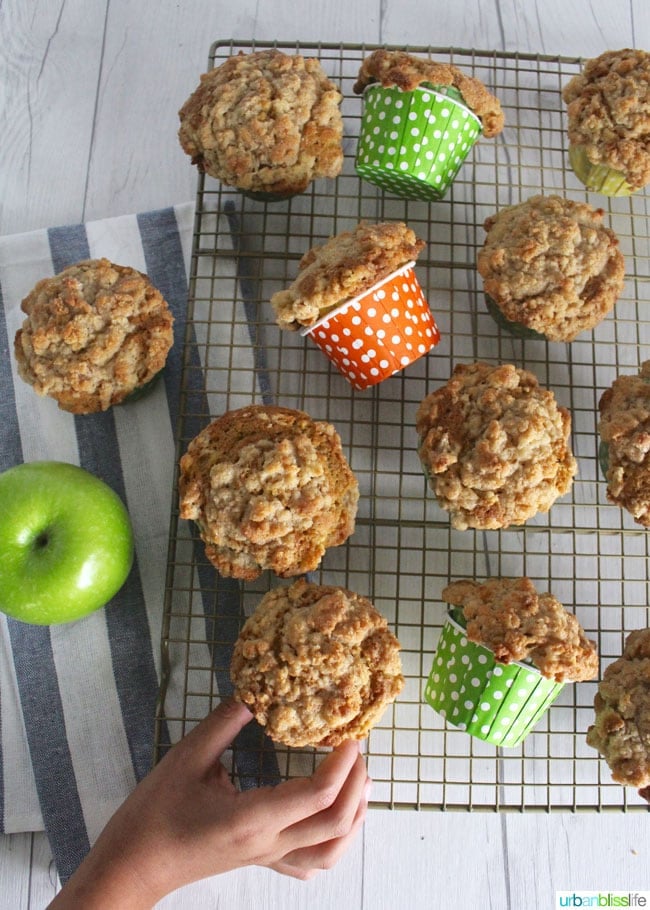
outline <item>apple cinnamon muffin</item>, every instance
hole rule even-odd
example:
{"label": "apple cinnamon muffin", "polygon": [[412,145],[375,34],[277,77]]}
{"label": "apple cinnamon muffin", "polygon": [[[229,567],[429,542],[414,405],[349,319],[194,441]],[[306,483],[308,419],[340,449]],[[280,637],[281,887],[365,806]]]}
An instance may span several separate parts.
{"label": "apple cinnamon muffin", "polygon": [[599,752],[610,768],[613,780],[621,784],[638,788],[640,796],[650,802],[650,629],[646,628],[631,632],[625,642],[623,654],[605,669],[594,700],[595,720],[587,733],[587,743]]}
{"label": "apple cinnamon muffin", "polygon": [[452,526],[458,529],[495,529],[521,524],[539,512],[546,512],[556,500],[571,488],[577,465],[569,444],[571,420],[568,410],[558,405],[552,391],[543,388],[532,373],[509,364],[494,366],[480,362],[457,365],[447,383],[424,398],[416,413],[416,427],[420,441],[418,453],[431,489],[441,507],[450,513]]}
{"label": "apple cinnamon muffin", "polygon": [[621,50],[609,50],[597,57],[586,62],[582,72],[572,78],[563,90],[563,98],[567,106],[570,161],[576,174],[588,188],[610,195],[626,195],[641,189],[650,182],[650,53],[643,50],[626,48]]}
{"label": "apple cinnamon muffin", "polygon": [[340,437],[332,424],[314,420],[301,410],[252,404],[217,417],[192,440],[180,461],[179,493],[181,518],[194,520],[204,541],[206,556],[222,575],[252,580],[268,568],[281,577],[291,577],[317,568],[327,548],[340,545],[353,533],[359,494],[358,483],[343,454]]}
{"label": "apple cinnamon muffin", "polygon": [[343,232],[329,239],[325,244],[315,246],[303,255],[296,278],[289,288],[275,293],[270,299],[280,328],[294,330],[313,325],[324,315],[339,305],[359,295],[411,260],[415,260],[425,245],[406,224],[399,222],[384,222],[375,224],[361,222],[352,230]]}
{"label": "apple cinnamon muffin", "polygon": [[603,224],[604,210],[555,195],[536,195],[521,203],[504,208],[484,221],[486,237],[478,256],[478,270],[483,279],[487,303],[497,308],[497,321],[514,330],[524,328],[555,342],[571,342],[579,333],[593,328],[611,311],[624,286],[625,263],[615,233]]}
{"label": "apple cinnamon muffin", "polygon": [[235,645],[231,665],[231,676],[236,698],[245,703],[273,740],[294,747],[333,747],[347,740],[363,739],[404,685],[397,637],[389,630],[386,620],[366,598],[340,587],[313,584],[301,578],[288,587],[275,588],[265,595],[253,615],[246,620]]}
{"label": "apple cinnamon muffin", "polygon": [[498,662],[527,661],[533,664],[545,678],[560,682],[594,679],[598,673],[598,656],[595,642],[587,638],[577,618],[572,614],[550,593],[538,593],[531,580],[525,576],[520,578],[491,578],[482,583],[471,580],[456,581],[445,588],[442,593],[443,600],[461,609],[467,636],[470,640],[489,648]]}
{"label": "apple cinnamon muffin", "polygon": [[52,277],[42,279],[22,301],[21,308],[27,316],[15,337],[14,347],[19,375],[40,394],[54,398],[61,409],[77,414],[103,411],[122,402],[152,381],[164,366],[173,341],[173,316],[166,301],[145,275],[130,267],[118,265],[103,258],[78,262]]}
{"label": "apple cinnamon muffin", "polygon": [[479,79],[466,75],[456,66],[413,55],[406,52],[379,48],[363,60],[353,91],[357,94],[362,94],[367,86],[378,83],[386,87],[394,86],[403,91],[412,91],[422,85],[453,88],[459,93],[464,103],[480,120],[485,138],[492,138],[502,131],[504,124],[504,115],[500,102]]}
{"label": "apple cinnamon muffin", "polygon": [[619,375],[609,388],[604,391],[599,402],[600,419],[598,429],[601,440],[601,459],[607,482],[607,497],[609,501],[627,510],[637,523],[650,528],[650,360],[642,362],[638,375]]}
{"label": "apple cinnamon muffin", "polygon": [[253,194],[282,197],[303,192],[316,177],[337,177],[343,164],[341,94],[324,72],[319,61],[271,49],[247,54],[240,53],[209,72],[201,75],[199,85],[180,109],[179,139],[182,147],[199,169],[229,185]]}

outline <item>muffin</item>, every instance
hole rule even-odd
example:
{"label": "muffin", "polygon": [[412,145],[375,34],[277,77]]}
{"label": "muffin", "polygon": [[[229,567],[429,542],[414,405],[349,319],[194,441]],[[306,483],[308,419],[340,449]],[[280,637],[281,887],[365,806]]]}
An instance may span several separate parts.
{"label": "muffin", "polygon": [[199,169],[228,185],[267,199],[282,198],[303,192],[312,181],[319,177],[337,177],[343,164],[342,136],[343,128],[340,110],[341,95],[337,88],[327,77],[317,59],[306,59],[299,55],[286,55],[275,48],[231,57],[218,67],[201,76],[200,83],[179,111],[180,122],[179,139],[182,147]]}
{"label": "muffin", "polygon": [[610,388],[602,394],[599,404],[600,417],[598,428],[601,441],[601,459],[607,482],[607,497],[609,501],[627,510],[639,524],[650,528],[650,360],[642,363],[638,375],[622,375],[617,377]]}
{"label": "muffin", "polygon": [[609,665],[605,670],[594,700],[595,722],[587,731],[587,743],[599,752],[610,768],[613,780],[621,784],[638,788],[640,796],[650,802],[650,628],[635,630],[627,637],[622,656]]}
{"label": "muffin", "polygon": [[625,263],[615,233],[603,225],[604,210],[554,195],[537,195],[522,203],[504,208],[484,221],[486,237],[478,256],[478,270],[483,279],[488,306],[499,324],[518,334],[541,337],[558,342],[571,342],[579,333],[593,328],[611,311],[624,286]]}
{"label": "muffin", "polygon": [[582,73],[573,77],[563,90],[563,98],[568,107],[568,128],[570,161],[577,176],[588,188],[609,196],[627,195],[644,187],[650,182],[650,54],[642,50],[625,49],[606,52],[586,62]]}
{"label": "muffin", "polygon": [[481,583],[469,580],[455,582],[443,589],[442,596],[453,608],[443,629],[425,691],[426,701],[450,722],[466,732],[499,746],[515,746],[520,743],[559,694],[565,683],[593,679],[598,674],[598,657],[595,643],[587,638],[577,619],[550,593],[539,594],[528,577],[516,578],[493,578]]}
{"label": "muffin", "polygon": [[440,335],[414,271],[415,260],[425,245],[403,222],[386,222],[375,224],[361,222],[353,230],[345,231],[329,239],[325,244],[313,247],[302,257],[297,276],[289,287],[275,293],[270,299],[280,328],[308,334],[348,380],[357,388],[366,388],[392,375],[425,354],[439,341]]}
{"label": "muffin", "polygon": [[480,362],[458,365],[447,383],[424,398],[416,413],[416,426],[420,441],[418,453],[431,489],[441,507],[449,512],[453,528],[496,529],[521,524],[539,512],[547,512],[556,499],[570,490],[577,467],[569,443],[571,419],[568,411],[557,404],[553,393],[541,387],[533,374],[509,364],[493,366]]}
{"label": "muffin", "polygon": [[305,412],[279,407],[254,405],[227,412],[210,423],[190,443],[180,462],[179,490],[181,518],[196,521],[208,559],[222,575],[251,580],[268,568],[281,577],[291,577],[317,568],[327,548],[340,545],[353,533],[359,494],[357,482],[343,454],[340,438],[332,424],[312,420]]}
{"label": "muffin", "polygon": [[400,646],[383,617],[366,598],[340,587],[319,585],[300,579],[288,587],[276,588],[265,595],[253,615],[246,620],[235,646],[231,664],[231,676],[236,698],[244,703],[274,741],[290,746],[334,747],[345,741],[365,738],[386,708],[399,694],[404,684],[399,653]]}
{"label": "muffin", "polygon": [[504,118],[500,103],[479,80],[466,75],[454,65],[440,63],[399,51],[378,49],[363,61],[353,91],[364,96],[364,107],[355,165],[357,173],[365,179],[400,196],[435,200],[443,197],[481,132],[487,137],[494,137],[503,130]]}
{"label": "muffin", "polygon": [[53,277],[41,279],[20,304],[26,318],[15,336],[14,348],[19,375],[40,394],[54,398],[62,410],[77,414],[99,412],[121,403],[146,387],[163,368],[173,341],[173,317],[166,301],[145,275],[132,268],[115,264],[104,258],[77,262]]}

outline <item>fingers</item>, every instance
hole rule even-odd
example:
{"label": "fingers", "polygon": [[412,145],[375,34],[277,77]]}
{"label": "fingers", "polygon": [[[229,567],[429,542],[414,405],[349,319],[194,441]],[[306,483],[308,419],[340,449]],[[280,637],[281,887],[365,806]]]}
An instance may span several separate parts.
{"label": "fingers", "polygon": [[291,779],[272,788],[249,792],[241,797],[254,798],[259,807],[263,805],[268,822],[277,830],[288,829],[293,825],[328,808],[335,803],[353,768],[360,761],[363,768],[363,760],[360,756],[358,742],[347,741],[328,754],[311,777]]}
{"label": "fingers", "polygon": [[368,799],[364,796],[368,781],[364,758],[359,753],[335,800],[328,806],[285,829],[280,835],[279,843],[284,855],[294,849],[318,845],[328,841],[344,837],[352,828],[361,804]]}
{"label": "fingers", "polygon": [[252,719],[252,715],[246,707],[232,698],[224,698],[214,710],[191,731],[175,748],[182,746],[187,755],[188,761],[200,766],[209,766],[228,748],[238,733]]}
{"label": "fingers", "polygon": [[312,846],[304,847],[293,850],[272,865],[273,869],[279,873],[303,880],[311,878],[319,871],[333,868],[349,848],[363,825],[367,811],[371,782],[367,780],[353,820],[349,831],[343,835]]}

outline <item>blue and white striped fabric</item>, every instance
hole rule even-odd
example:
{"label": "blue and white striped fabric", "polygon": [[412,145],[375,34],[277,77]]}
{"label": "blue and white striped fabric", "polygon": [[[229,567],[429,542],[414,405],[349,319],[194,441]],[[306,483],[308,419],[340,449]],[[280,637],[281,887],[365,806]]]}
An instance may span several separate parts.
{"label": "blue and white striped fabric", "polygon": [[[0,238],[0,471],[27,460],[52,459],[79,464],[108,482],[125,501],[135,528],[136,562],[125,586],[106,608],[74,624],[37,628],[0,616],[0,820],[3,833],[46,829],[61,880],[70,876],[112,813],[151,766],[169,519],[175,454],[174,429],[176,425],[194,205],[186,203],[175,208]],[[168,301],[175,315],[175,343],[168,360],[164,379],[147,398],[102,414],[76,417],[59,410],[54,401],[39,396],[16,375],[12,340],[22,321],[21,300],[39,279],[55,273],[74,261],[102,256],[146,272]]]}

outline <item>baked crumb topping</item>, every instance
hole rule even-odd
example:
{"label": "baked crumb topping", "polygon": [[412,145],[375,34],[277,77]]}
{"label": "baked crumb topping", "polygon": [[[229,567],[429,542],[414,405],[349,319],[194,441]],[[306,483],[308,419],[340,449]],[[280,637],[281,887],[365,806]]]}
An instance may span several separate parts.
{"label": "baked crumb topping", "polygon": [[56,399],[61,409],[78,414],[102,411],[122,401],[135,390],[150,381],[163,367],[173,342],[173,316],[161,293],[152,285],[147,276],[132,268],[115,264],[106,259],[80,261],[55,276],[42,279],[20,304],[26,318],[15,336],[14,348],[19,375],[39,393]]}
{"label": "baked crumb topping", "polygon": [[281,328],[293,330],[312,325],[323,315],[338,305],[364,292],[382,279],[408,262],[416,259],[425,244],[403,222],[385,222],[374,224],[360,222],[353,231],[345,231],[329,239],[325,244],[314,246],[301,259],[297,277],[289,288],[275,293],[270,300]]}
{"label": "baked crumb topping", "polygon": [[412,91],[424,82],[434,86],[452,86],[460,92],[465,103],[482,122],[484,137],[492,138],[502,131],[504,124],[504,115],[499,101],[485,86],[480,80],[468,76],[454,65],[441,63],[404,52],[378,49],[363,60],[353,91],[361,95],[367,86],[377,82],[387,87],[394,86],[404,91]]}
{"label": "baked crumb topping", "polygon": [[650,360],[642,362],[638,375],[622,375],[616,378],[611,387],[602,394],[599,404],[600,416],[598,429],[601,438],[607,447],[607,496],[610,501],[627,510],[639,524],[650,527]]}
{"label": "baked crumb topping", "polygon": [[325,74],[318,59],[285,54],[273,49],[247,54],[240,53],[209,72],[201,75],[200,84],[179,111],[180,122],[179,139],[184,150],[201,170],[229,185],[245,190],[278,194],[300,193],[317,177],[336,177],[340,171],[343,161],[342,141],[343,125],[340,111],[341,93]]}
{"label": "baked crumb topping", "polygon": [[491,297],[507,319],[524,325],[544,335],[551,341],[572,341],[580,332],[593,328],[611,311],[624,286],[625,264],[615,233],[603,225],[604,210],[554,195],[537,195],[524,202],[504,208],[486,219],[484,226],[487,233],[484,244],[478,255],[478,270],[483,279],[485,293]]}
{"label": "baked crumb topping", "polygon": [[493,529],[522,523],[537,513],[547,511],[558,497],[570,490],[577,465],[569,446],[570,412],[557,404],[553,393],[541,387],[533,374],[509,364],[494,366],[481,362],[458,365],[447,383],[427,396],[420,404],[416,417],[416,426],[420,439],[418,452],[431,488],[441,506],[450,513],[452,526],[458,529],[476,528]]}
{"label": "baked crumb topping", "polygon": [[255,405],[229,412],[215,420],[192,440],[180,462],[181,473],[179,481],[181,518],[195,520],[206,547],[206,555],[222,575],[248,579],[256,578],[263,570],[270,569],[282,577],[290,577],[316,568],[327,548],[343,543],[353,531],[359,492],[357,482],[343,455],[340,438],[331,424],[314,421],[302,411]]}
{"label": "baked crumb topping", "polygon": [[573,77],[563,90],[563,98],[568,106],[568,134],[571,145],[583,147],[590,162],[596,165],[603,164],[623,174],[628,184],[634,189],[638,189],[650,182],[650,54],[644,50],[624,49],[607,51],[599,56],[586,62],[583,72]]}
{"label": "baked crumb topping", "polygon": [[384,618],[366,598],[339,587],[315,585],[301,578],[289,587],[276,588],[265,595],[252,616],[246,620],[234,649],[231,665],[231,676],[237,698],[246,704],[272,739],[290,746],[336,746],[348,739],[363,739],[387,707],[399,694],[404,684],[399,653],[400,646]]}
{"label": "baked crumb topping", "polygon": [[607,666],[594,700],[595,720],[587,733],[587,742],[601,754],[607,763],[616,782],[638,788],[641,796],[650,802],[650,628],[633,631],[627,638],[622,656]]}
{"label": "baked crumb topping", "polygon": [[467,637],[493,651],[496,659],[504,664],[513,661],[531,661],[544,676],[557,682],[576,681],[596,678],[598,671],[598,657],[595,643],[587,638],[577,619],[550,593],[539,594],[528,577],[517,578],[491,578],[482,583],[469,580],[458,581],[447,586],[441,594],[445,601],[461,608],[466,622]]}

